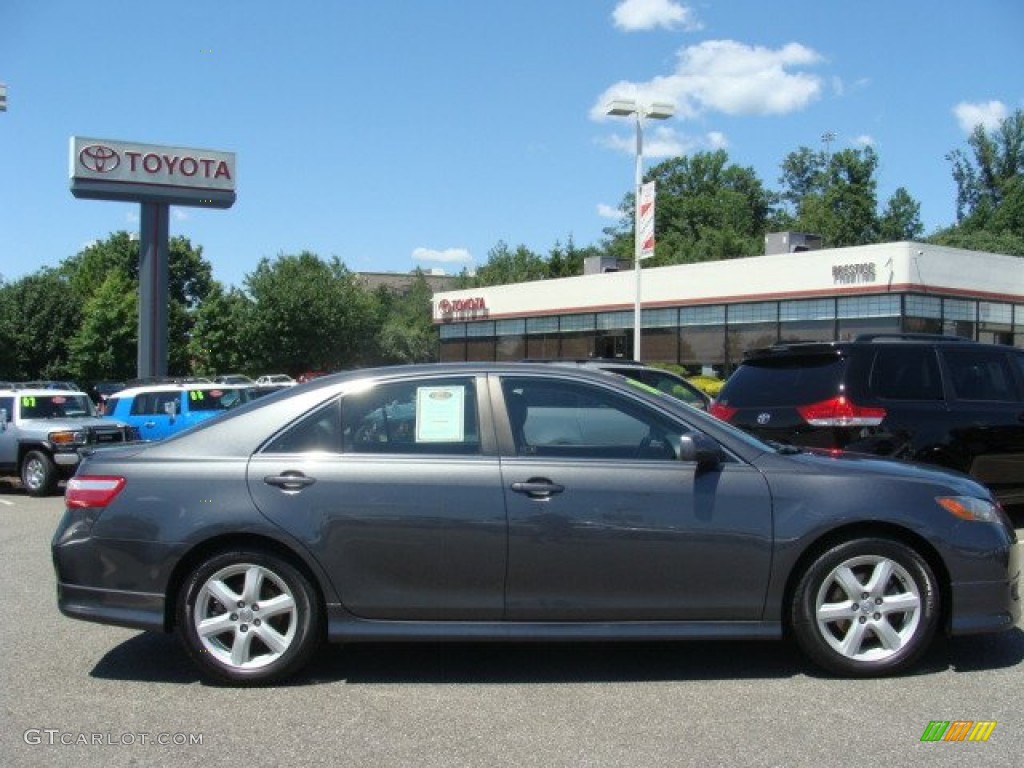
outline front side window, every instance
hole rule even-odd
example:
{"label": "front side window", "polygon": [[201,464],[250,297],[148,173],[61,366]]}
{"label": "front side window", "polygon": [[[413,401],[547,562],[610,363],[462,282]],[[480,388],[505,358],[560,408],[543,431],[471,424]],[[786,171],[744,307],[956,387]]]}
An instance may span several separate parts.
{"label": "front side window", "polygon": [[180,403],[181,393],[178,389],[173,391],[139,393],[134,398],[130,412],[133,415],[166,415],[180,412]]}
{"label": "front side window", "polygon": [[575,458],[674,460],[678,457],[678,439],[684,429],[670,420],[623,396],[585,384],[524,377],[504,379],[502,383],[505,401],[518,455]]}
{"label": "front side window", "polygon": [[448,379],[428,379],[381,384],[366,391],[345,395],[341,402],[343,449],[346,453],[478,454],[481,449],[475,383],[472,378],[461,377]]}

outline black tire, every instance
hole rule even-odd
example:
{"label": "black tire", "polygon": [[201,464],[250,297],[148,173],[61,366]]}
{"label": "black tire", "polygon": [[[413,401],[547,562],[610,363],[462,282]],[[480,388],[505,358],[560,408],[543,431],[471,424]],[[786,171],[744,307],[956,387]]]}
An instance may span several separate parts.
{"label": "black tire", "polygon": [[[257,550],[233,550],[218,554],[201,563],[187,578],[179,593],[177,609],[177,630],[186,652],[209,680],[237,685],[259,685],[283,679],[304,665],[317,648],[321,637],[322,616],[315,590],[306,577],[288,561],[274,554]],[[199,624],[206,624],[208,631],[200,633]]]}
{"label": "black tire", "polygon": [[21,468],[21,482],[29,496],[40,497],[53,495],[57,488],[60,477],[57,467],[50,456],[43,451],[33,450],[25,455]]}
{"label": "black tire", "polygon": [[834,546],[815,559],[803,574],[795,590],[791,610],[791,626],[799,646],[812,661],[827,671],[845,676],[869,677],[893,674],[911,666],[929,646],[937,627],[941,604],[937,580],[925,560],[914,550],[893,540],[878,538],[861,538]]}

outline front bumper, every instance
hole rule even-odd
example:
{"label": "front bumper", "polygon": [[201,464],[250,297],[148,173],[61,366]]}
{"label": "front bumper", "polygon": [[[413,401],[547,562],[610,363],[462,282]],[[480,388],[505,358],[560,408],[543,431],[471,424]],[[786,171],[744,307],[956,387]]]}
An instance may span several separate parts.
{"label": "front bumper", "polygon": [[1015,542],[1009,546],[1006,563],[1006,577],[995,580],[962,582],[954,582],[951,586],[951,618],[949,624],[949,633],[954,636],[1012,629],[1020,621],[1022,610],[1020,595],[1020,544]]}

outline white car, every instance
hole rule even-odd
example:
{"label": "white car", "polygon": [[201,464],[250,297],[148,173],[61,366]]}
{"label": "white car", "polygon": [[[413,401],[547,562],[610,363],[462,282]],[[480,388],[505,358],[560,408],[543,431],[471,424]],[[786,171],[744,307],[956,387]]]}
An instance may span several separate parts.
{"label": "white car", "polygon": [[259,377],[256,381],[257,386],[293,386],[298,383],[291,377],[285,374],[267,374]]}

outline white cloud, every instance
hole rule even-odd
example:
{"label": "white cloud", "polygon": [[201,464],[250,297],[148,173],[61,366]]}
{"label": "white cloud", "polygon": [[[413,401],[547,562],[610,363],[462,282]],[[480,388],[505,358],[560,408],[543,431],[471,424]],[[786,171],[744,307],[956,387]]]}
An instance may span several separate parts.
{"label": "white cloud", "polygon": [[612,13],[615,26],[626,31],[635,31],[648,30],[660,27],[667,29],[679,27],[689,30],[696,30],[702,27],[692,9],[673,0],[621,0]]}
{"label": "white cloud", "polygon": [[190,219],[190,215],[187,211],[183,211],[180,207],[174,207],[172,215],[176,221],[185,221]]}
{"label": "white cloud", "polygon": [[1006,105],[999,101],[993,99],[992,101],[975,103],[961,102],[954,107],[953,111],[959,123],[961,130],[968,134],[972,133],[976,126],[980,125],[987,131],[991,131],[997,128],[1002,121],[1006,119],[1008,112]]}
{"label": "white cloud", "polygon": [[617,207],[602,203],[597,204],[597,213],[599,217],[606,219],[617,221],[621,219],[625,215],[623,211]]}
{"label": "white cloud", "polygon": [[876,144],[875,139],[871,136],[866,134],[862,134],[854,138],[852,141],[853,144],[864,147],[873,146]]}
{"label": "white cloud", "polygon": [[412,253],[412,258],[417,261],[450,263],[453,262],[471,262],[473,258],[467,249],[461,248],[452,248],[440,250],[418,247]]}
{"label": "white cloud", "polygon": [[734,115],[759,114],[784,114],[802,109],[822,94],[823,82],[820,76],[798,70],[818,64],[823,59],[817,52],[798,43],[791,43],[777,49],[746,45],[732,40],[713,40],[680,49],[675,72],[644,82],[620,81],[607,88],[591,109],[590,116],[597,121],[606,119],[607,104],[614,99],[632,99],[647,104],[659,101],[672,101],[680,118],[693,118],[710,111]]}
{"label": "white cloud", "polygon": [[[720,132],[710,132],[703,136],[695,136],[682,134],[667,126],[647,124],[644,132],[643,157],[652,160],[681,156],[700,150],[725,148],[728,144],[727,138]],[[598,143],[607,148],[626,154],[634,155],[636,148],[635,133],[625,134],[613,134],[599,139]]]}

